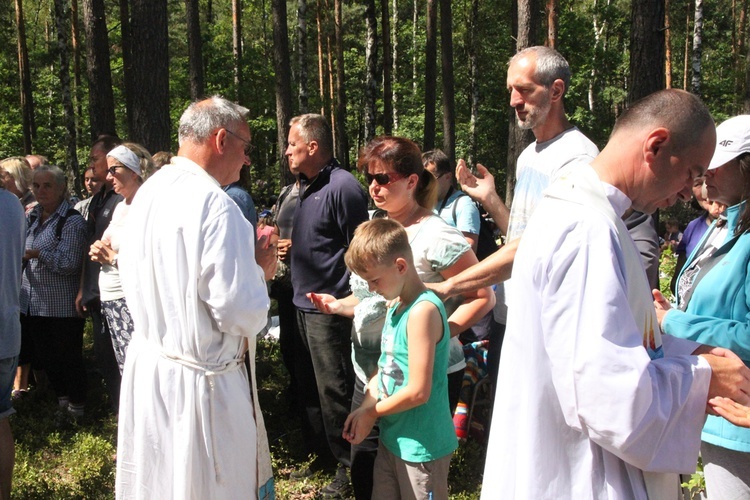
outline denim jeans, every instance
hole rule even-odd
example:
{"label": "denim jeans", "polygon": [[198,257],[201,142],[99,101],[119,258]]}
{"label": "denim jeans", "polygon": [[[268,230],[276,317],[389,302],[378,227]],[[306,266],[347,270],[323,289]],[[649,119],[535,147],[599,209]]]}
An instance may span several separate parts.
{"label": "denim jeans", "polygon": [[342,436],[343,426],[350,411],[353,387],[354,375],[351,358],[351,339],[352,319],[298,310],[297,317],[301,343],[295,361],[295,372],[299,390],[298,394],[299,402],[304,410],[303,421],[303,430],[306,442],[313,446],[311,452],[316,452],[324,463],[333,458],[341,465],[350,467],[350,444]]}

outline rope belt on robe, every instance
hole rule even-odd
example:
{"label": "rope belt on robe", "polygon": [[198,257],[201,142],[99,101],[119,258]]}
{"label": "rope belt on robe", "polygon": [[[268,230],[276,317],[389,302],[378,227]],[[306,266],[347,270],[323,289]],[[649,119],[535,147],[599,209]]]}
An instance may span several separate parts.
{"label": "rope belt on robe", "polygon": [[216,481],[218,482],[220,478],[219,467],[216,450],[216,443],[214,431],[214,393],[215,385],[213,377],[236,371],[244,365],[244,352],[241,357],[232,359],[224,363],[210,363],[202,362],[179,355],[175,353],[169,353],[162,350],[161,355],[163,358],[194,370],[203,372],[208,383],[209,405],[209,424],[211,443],[211,449]]}

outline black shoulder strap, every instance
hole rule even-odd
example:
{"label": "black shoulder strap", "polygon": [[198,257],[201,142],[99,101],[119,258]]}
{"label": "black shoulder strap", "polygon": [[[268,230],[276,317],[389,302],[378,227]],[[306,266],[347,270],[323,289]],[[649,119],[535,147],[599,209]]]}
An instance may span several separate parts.
{"label": "black shoulder strap", "polygon": [[64,216],[60,216],[58,219],[55,232],[56,238],[59,242],[61,239],[62,233],[64,225],[68,217],[75,215],[80,213],[74,208],[70,207]]}

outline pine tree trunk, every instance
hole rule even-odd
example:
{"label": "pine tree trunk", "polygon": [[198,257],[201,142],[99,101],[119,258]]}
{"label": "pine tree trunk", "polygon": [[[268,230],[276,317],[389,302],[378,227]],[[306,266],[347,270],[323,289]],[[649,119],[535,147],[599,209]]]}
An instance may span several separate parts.
{"label": "pine tree trunk", "polygon": [[455,99],[454,80],[452,31],[452,19],[451,0],[440,0],[441,50],[442,92],[443,130],[443,151],[451,160],[455,160],[455,144],[456,140],[455,121]]}
{"label": "pine tree trunk", "polygon": [[366,72],[365,87],[364,112],[364,142],[367,143],[375,136],[376,120],[377,80],[377,21],[375,0],[366,0],[365,7],[366,34],[365,47]]}
{"label": "pine tree trunk", "polygon": [[469,22],[469,71],[471,94],[470,125],[469,136],[469,148],[467,158],[469,165],[473,165],[476,159],[477,147],[477,129],[479,110],[479,97],[478,64],[478,53],[479,47],[477,41],[478,36],[477,31],[479,27],[478,17],[479,7],[479,0],[472,0],[470,17]]}
{"label": "pine tree trunk", "polygon": [[185,0],[187,32],[188,54],[189,79],[190,97],[194,101],[204,96],[205,92],[204,82],[201,29],[198,0]]}
{"label": "pine tree trunk", "polygon": [[346,170],[350,170],[349,163],[348,139],[346,131],[346,115],[347,105],[344,82],[345,76],[343,42],[343,23],[342,6],[343,0],[335,0],[334,5],[335,19],[334,17],[335,31],[336,71],[336,156],[341,164]]}
{"label": "pine tree trunk", "polygon": [[307,86],[308,73],[307,70],[307,27],[306,22],[307,0],[298,0],[297,17],[297,51],[298,73],[298,103],[300,115],[308,112],[309,100]]}
{"label": "pine tree trunk", "polygon": [[559,50],[558,41],[557,42],[559,26],[558,20],[558,4],[557,0],[547,0],[546,4],[547,22],[547,36],[545,45],[553,49]]}
{"label": "pine tree trunk", "polygon": [[318,50],[318,64],[319,90],[321,105],[320,114],[324,116],[328,114],[326,109],[328,109],[326,95],[326,76],[328,73],[324,71],[325,64],[324,59],[325,58],[323,50],[323,14],[321,0],[317,0],[316,5],[317,46]]}
{"label": "pine tree trunk", "polygon": [[416,101],[418,86],[417,81],[418,83],[417,53],[417,34],[419,14],[419,8],[420,0],[414,0],[413,5],[412,34],[412,98],[414,102]]}
{"label": "pine tree trunk", "polygon": [[[398,81],[398,29],[399,24],[398,13],[398,0],[392,0],[392,14],[393,18],[392,27],[393,25],[392,34],[392,69],[393,81],[394,83]],[[393,119],[393,133],[397,132],[399,127],[398,108],[398,94],[396,85],[392,85]]]}
{"label": "pine tree trunk", "polygon": [[692,2],[688,1],[686,11],[685,35],[684,50],[683,73],[683,90],[688,91],[689,58],[690,59],[689,53],[690,43],[690,23],[691,3]]}
{"label": "pine tree trunk", "polygon": [[695,0],[695,14],[694,21],[693,44],[692,69],[691,92],[699,96],[701,95],[701,79],[702,67],[701,63],[702,49],[703,8],[702,8],[703,0]]}
{"label": "pine tree trunk", "polygon": [[632,0],[631,13],[630,58],[628,84],[628,103],[632,103],[639,99],[665,87],[664,78],[665,43],[664,36],[664,0]]}
{"label": "pine tree trunk", "polygon": [[242,85],[243,81],[242,72],[242,4],[241,0],[232,0],[232,24],[233,66],[234,85],[235,95],[235,100],[240,103],[244,97],[242,94]]}
{"label": "pine tree trunk", "polygon": [[15,0],[16,23],[17,33],[17,44],[19,75],[20,83],[20,101],[22,116],[22,123],[24,147],[24,154],[31,154],[33,151],[33,144],[36,137],[36,128],[34,118],[33,100],[27,46],[26,46],[25,23],[22,0]]}
{"label": "pine tree trunk", "polygon": [[[517,160],[521,153],[533,140],[533,133],[529,130],[520,129],[517,125],[514,110],[511,108],[509,116],[509,134],[507,160],[506,183],[506,191],[505,202],[509,207],[512,202],[513,194],[515,187],[516,177],[515,173]],[[537,30],[540,22],[538,5],[536,0],[519,0],[513,4],[516,6],[517,20],[516,52],[535,44]]]}
{"label": "pine tree trunk", "polygon": [[285,0],[272,0],[273,47],[275,76],[276,109],[277,129],[277,149],[280,173],[283,186],[293,181],[289,171],[287,159],[285,155],[286,143],[289,130],[289,122],[292,117],[291,67],[290,63],[287,21],[287,6]]}
{"label": "pine tree trunk", "polygon": [[138,92],[138,98],[133,101],[133,127],[129,134],[130,139],[140,143],[150,151],[170,150],[169,82],[168,32],[167,21],[167,0],[132,0],[131,21],[130,26],[134,85]]}
{"label": "pine tree trunk", "polygon": [[78,0],[72,0],[70,12],[71,16],[71,42],[73,57],[73,95],[76,114],[76,137],[82,137],[81,120],[83,113],[83,108],[81,96],[82,92],[81,87],[81,70],[80,39],[78,5]]}
{"label": "pine tree trunk", "polygon": [[436,95],[437,67],[436,59],[437,33],[437,0],[427,0],[426,46],[425,57],[425,67],[424,80],[425,84],[424,97],[424,121],[423,150],[428,151],[434,149],[435,143]]}
{"label": "pine tree trunk", "polygon": [[137,93],[131,43],[132,35],[130,24],[130,0],[120,0],[121,43],[122,47],[124,91],[126,104],[126,109],[127,131],[134,129],[133,118],[134,101]]}
{"label": "pine tree trunk", "polygon": [[383,62],[382,66],[383,86],[383,129],[385,135],[391,135],[393,128],[393,96],[392,75],[391,71],[392,67],[391,38],[390,27],[389,4],[388,0],[381,0],[381,17],[383,49]]}
{"label": "pine tree trunk", "polygon": [[108,34],[103,0],[83,0],[83,17],[86,40],[86,51],[87,73],[89,92],[89,114],[92,140],[103,134],[116,135],[114,105],[114,100],[112,88]]}
{"label": "pine tree trunk", "polygon": [[672,88],[672,67],[671,60],[672,56],[671,43],[671,33],[670,12],[671,0],[665,0],[665,88],[669,89]]}
{"label": "pine tree trunk", "polygon": [[65,144],[66,155],[65,164],[74,181],[74,188],[76,192],[81,192],[83,187],[80,177],[76,144],[76,137],[75,114],[71,95],[70,78],[70,58],[67,33],[69,33],[68,21],[69,17],[68,5],[66,0],[55,0],[54,2],[57,37],[57,48],[60,64],[58,73],[60,84],[60,96],[62,100],[64,116],[64,123],[66,131]]}

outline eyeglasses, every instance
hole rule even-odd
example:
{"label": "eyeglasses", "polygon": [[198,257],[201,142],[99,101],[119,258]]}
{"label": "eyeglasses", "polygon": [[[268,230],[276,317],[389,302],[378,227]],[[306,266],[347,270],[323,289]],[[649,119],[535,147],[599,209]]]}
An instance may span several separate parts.
{"label": "eyeglasses", "polygon": [[120,168],[128,168],[122,165],[117,165],[108,168],[107,171],[110,175],[114,175],[117,173],[117,169]]}
{"label": "eyeglasses", "polygon": [[255,148],[253,144],[247,139],[245,139],[232,131],[228,129],[225,129],[227,133],[233,136],[245,144],[244,153],[246,156],[250,157],[251,153],[253,152]]}
{"label": "eyeglasses", "polygon": [[392,173],[385,173],[371,174],[367,171],[364,175],[368,186],[372,183],[373,179],[380,186],[386,186],[401,179],[405,177],[404,175],[396,172]]}

